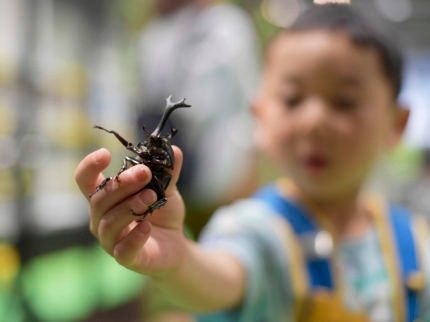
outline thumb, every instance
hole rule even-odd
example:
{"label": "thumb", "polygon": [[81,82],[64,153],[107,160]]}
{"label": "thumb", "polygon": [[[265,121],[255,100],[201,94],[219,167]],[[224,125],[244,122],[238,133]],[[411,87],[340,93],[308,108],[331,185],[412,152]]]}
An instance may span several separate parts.
{"label": "thumb", "polygon": [[88,154],[79,164],[76,169],[75,174],[75,180],[79,188],[84,196],[88,199],[90,194],[93,193],[97,186],[104,178],[101,172],[107,167],[110,162],[111,156],[109,151],[103,148]]}
{"label": "thumb", "polygon": [[183,154],[181,150],[176,146],[172,146],[173,152],[174,150],[175,162],[174,167],[171,174],[172,176],[171,180],[166,190],[166,196],[171,196],[176,190],[177,181],[178,181],[183,162]]}

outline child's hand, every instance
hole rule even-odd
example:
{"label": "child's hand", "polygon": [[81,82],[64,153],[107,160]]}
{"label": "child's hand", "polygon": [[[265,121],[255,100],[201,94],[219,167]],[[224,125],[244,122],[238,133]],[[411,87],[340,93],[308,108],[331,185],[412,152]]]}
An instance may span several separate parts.
{"label": "child's hand", "polygon": [[75,172],[75,179],[80,189],[89,202],[90,206],[90,229],[92,233],[99,241],[103,248],[121,264],[135,271],[156,277],[174,270],[179,267],[185,251],[186,240],[183,232],[184,204],[176,186],[182,163],[182,153],[177,147],[173,147],[176,159],[171,181],[166,192],[167,204],[156,210],[140,223],[136,222],[137,217],[132,213],[143,214],[149,205],[156,201],[157,196],[153,190],[148,189],[140,190],[151,181],[151,170],[144,165],[137,165],[130,168],[121,174],[118,181],[114,180],[109,181],[105,188],[89,197],[104,178],[101,172],[110,164],[110,153],[105,149],[101,149],[90,154],[81,161]]}

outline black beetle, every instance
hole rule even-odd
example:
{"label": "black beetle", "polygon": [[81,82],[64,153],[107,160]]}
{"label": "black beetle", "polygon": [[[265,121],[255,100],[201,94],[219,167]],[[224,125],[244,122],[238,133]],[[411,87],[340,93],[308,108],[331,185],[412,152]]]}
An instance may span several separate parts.
{"label": "black beetle", "polygon": [[[126,149],[134,153],[137,156],[126,156],[123,160],[123,165],[114,178],[118,181],[121,173],[131,166],[143,164],[149,167],[152,173],[152,180],[142,189],[149,188],[154,190],[157,195],[157,201],[150,205],[144,214],[135,214],[132,210],[132,213],[143,218],[148,214],[166,204],[167,200],[165,194],[167,188],[171,179],[170,170],[173,168],[175,161],[173,150],[171,144],[171,139],[178,131],[172,127],[170,134],[163,136],[162,131],[170,115],[175,109],[179,108],[192,107],[185,103],[185,98],[177,102],[173,102],[170,95],[166,100],[166,107],[159,123],[153,132],[142,142],[140,142],[136,145],[128,141],[115,131],[109,130],[97,125],[94,127],[112,134],[119,140]],[[108,181],[112,180],[112,177],[108,177],[101,182],[97,187],[95,191],[91,196],[105,187]]]}

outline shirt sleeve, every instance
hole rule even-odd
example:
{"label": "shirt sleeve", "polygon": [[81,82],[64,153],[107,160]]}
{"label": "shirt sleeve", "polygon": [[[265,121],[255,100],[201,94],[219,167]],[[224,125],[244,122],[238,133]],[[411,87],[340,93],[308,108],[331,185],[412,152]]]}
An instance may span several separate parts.
{"label": "shirt sleeve", "polygon": [[273,321],[288,320],[287,317],[290,313],[291,292],[288,281],[287,252],[277,237],[272,226],[275,222],[271,216],[270,211],[258,201],[246,200],[221,209],[216,212],[201,236],[200,243],[203,248],[222,250],[234,256],[243,266],[246,273],[246,289],[244,299],[238,307],[227,311],[199,317],[198,321],[216,321],[220,322],[229,321]]}

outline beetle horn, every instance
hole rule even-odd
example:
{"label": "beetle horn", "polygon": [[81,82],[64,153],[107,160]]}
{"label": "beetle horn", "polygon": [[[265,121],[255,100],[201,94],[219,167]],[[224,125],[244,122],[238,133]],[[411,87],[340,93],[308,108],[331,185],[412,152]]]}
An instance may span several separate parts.
{"label": "beetle horn", "polygon": [[173,102],[172,100],[172,96],[170,95],[166,100],[166,107],[159,123],[156,128],[151,135],[154,136],[159,136],[167,121],[170,115],[175,109],[180,108],[184,108],[191,107],[191,105],[185,103],[185,98],[177,102]]}

